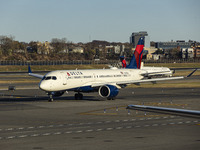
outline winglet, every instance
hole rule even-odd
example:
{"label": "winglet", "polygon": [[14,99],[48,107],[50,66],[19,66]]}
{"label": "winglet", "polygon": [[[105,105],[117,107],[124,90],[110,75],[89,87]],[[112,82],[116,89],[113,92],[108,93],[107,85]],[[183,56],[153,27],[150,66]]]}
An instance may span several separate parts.
{"label": "winglet", "polygon": [[30,65],[28,65],[28,72],[29,74],[32,73]]}
{"label": "winglet", "polygon": [[197,68],[195,70],[190,73],[187,77],[190,77],[191,76],[196,72]]}

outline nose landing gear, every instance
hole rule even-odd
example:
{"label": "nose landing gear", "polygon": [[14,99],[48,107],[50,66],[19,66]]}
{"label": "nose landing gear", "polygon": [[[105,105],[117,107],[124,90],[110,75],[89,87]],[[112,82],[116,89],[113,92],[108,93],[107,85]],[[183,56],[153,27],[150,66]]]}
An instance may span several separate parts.
{"label": "nose landing gear", "polygon": [[53,95],[51,93],[49,96],[49,102],[53,102]]}

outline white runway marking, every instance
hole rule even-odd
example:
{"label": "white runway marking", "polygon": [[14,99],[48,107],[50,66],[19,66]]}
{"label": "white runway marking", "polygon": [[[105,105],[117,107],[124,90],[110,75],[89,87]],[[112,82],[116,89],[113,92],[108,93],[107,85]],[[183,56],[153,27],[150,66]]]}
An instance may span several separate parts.
{"label": "white runway marking", "polygon": [[61,133],[62,132],[58,132],[54,133],[54,135],[60,135]]}
{"label": "white runway marking", "polygon": [[30,135],[33,137],[39,136],[39,134],[32,134],[34,135]]}
{"label": "white runway marking", "polygon": [[102,131],[104,129],[98,129],[95,131]]}
{"label": "white runway marking", "polygon": [[113,128],[106,128],[106,130],[113,130]]}
{"label": "white runway marking", "polygon": [[73,132],[71,131],[68,131],[64,133],[69,134]]}
{"label": "white runway marking", "polygon": [[29,135],[22,135],[17,137],[21,138],[24,138],[28,136]]}
{"label": "white runway marking", "polygon": [[14,136],[9,136],[11,137],[7,137],[7,139],[12,139],[16,137]]}
{"label": "white runway marking", "polygon": [[5,129],[9,131],[13,130],[13,128],[7,128],[9,129]]}
{"label": "white runway marking", "polygon": [[49,133],[45,133],[41,135],[47,136],[51,134]]}
{"label": "white runway marking", "polygon": [[[184,122],[180,121],[180,119],[177,120],[177,122],[172,121],[167,123],[163,123],[159,124],[155,123],[154,124],[150,123],[147,119],[147,124],[141,125],[133,125],[135,122],[130,122],[133,121],[142,121],[139,119],[131,119],[129,120],[118,120],[101,122],[91,123],[92,122],[86,123],[81,123],[81,124],[85,125],[81,127],[90,128],[88,129],[83,130],[73,131],[74,130],[64,132],[62,131],[58,131],[53,133],[47,132],[49,133],[43,133],[41,134],[37,133],[33,134],[15,135],[10,135],[6,137],[0,137],[0,141],[1,140],[20,138],[36,137],[43,136],[50,136],[57,135],[74,133],[75,134],[87,132],[96,132],[105,131],[118,130],[135,128],[154,127],[160,126],[164,126],[168,125],[168,126],[172,125],[192,124],[200,122],[200,121],[196,120],[192,121],[193,120],[184,120]],[[31,126],[29,127],[11,128],[3,129],[3,131],[7,131],[9,134],[13,132],[13,134],[15,133],[14,130],[20,130],[21,133],[23,133],[23,130],[27,130],[29,129],[29,133],[30,132],[34,131],[35,132],[38,130],[39,133],[41,129],[52,127],[59,127],[68,126],[71,124],[60,124],[58,125],[39,126],[35,127]],[[122,124],[122,126],[112,127],[103,128],[91,129],[90,130],[91,126],[86,126],[89,124],[94,124],[94,125],[98,123],[106,123],[104,122],[109,123],[113,122],[115,126],[116,125],[115,122],[117,122]],[[123,122],[128,122],[125,124],[132,124],[132,125],[126,126],[125,125]],[[73,125],[76,125],[78,128],[79,123],[75,124]],[[19,132],[16,132],[16,134],[19,134]],[[155,119],[157,118],[152,118]],[[35,130],[30,130],[33,129]],[[170,118],[172,118],[171,116]],[[28,131],[24,131],[26,132]]]}
{"label": "white runway marking", "polygon": [[92,132],[93,130],[91,128],[90,130],[86,130],[86,132]]}
{"label": "white runway marking", "polygon": [[[47,128],[60,127],[69,126],[78,125],[95,124],[110,123],[114,122],[121,123],[119,122],[137,121],[141,121],[155,119],[155,120],[159,118],[162,118],[160,117],[156,117],[154,118],[151,117],[147,118],[133,119],[127,120],[129,119],[122,120],[118,120],[110,121],[112,120],[104,121],[100,121],[92,123],[92,122],[85,123],[71,124],[61,124],[57,125],[53,124],[49,125],[41,125],[33,127],[34,126],[26,127],[14,128],[0,129],[0,133],[2,131],[7,131],[22,130],[29,130],[35,128]],[[163,119],[167,119],[169,117],[163,117]],[[169,118],[173,118],[176,116],[172,116]],[[196,120],[194,121],[192,122],[199,122]],[[177,115],[176,117],[178,117]]]}
{"label": "white runway marking", "polygon": [[28,129],[33,129],[35,127],[28,127]]}

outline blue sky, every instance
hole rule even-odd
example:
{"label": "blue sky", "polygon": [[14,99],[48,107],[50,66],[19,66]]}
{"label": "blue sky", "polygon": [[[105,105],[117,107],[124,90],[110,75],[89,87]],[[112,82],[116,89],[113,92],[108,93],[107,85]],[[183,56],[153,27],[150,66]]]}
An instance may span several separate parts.
{"label": "blue sky", "polygon": [[52,38],[67,38],[68,41],[77,42],[88,42],[91,40],[104,40],[112,42],[129,42],[129,38],[132,32],[147,31],[151,41],[190,40],[188,39],[200,41],[200,0],[0,0],[0,35],[10,35],[14,36],[16,40],[28,42],[32,41],[51,41]]}

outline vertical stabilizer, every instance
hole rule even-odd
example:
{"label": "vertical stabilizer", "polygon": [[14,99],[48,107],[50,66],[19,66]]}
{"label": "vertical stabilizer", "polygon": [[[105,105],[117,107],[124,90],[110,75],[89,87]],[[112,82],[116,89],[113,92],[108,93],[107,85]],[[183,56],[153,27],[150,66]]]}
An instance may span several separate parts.
{"label": "vertical stabilizer", "polygon": [[125,68],[136,69],[140,69],[141,65],[142,56],[143,56],[144,41],[144,37],[141,37],[139,40],[135,50],[134,54],[131,59],[130,64]]}

